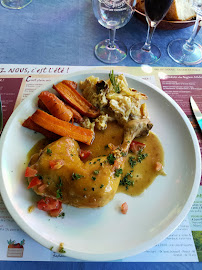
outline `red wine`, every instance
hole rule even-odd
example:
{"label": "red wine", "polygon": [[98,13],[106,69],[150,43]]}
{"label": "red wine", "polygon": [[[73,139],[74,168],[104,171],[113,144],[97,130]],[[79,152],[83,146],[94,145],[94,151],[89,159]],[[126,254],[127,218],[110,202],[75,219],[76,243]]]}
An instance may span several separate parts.
{"label": "red wine", "polygon": [[165,16],[173,1],[174,0],[145,0],[145,10],[147,15],[150,19],[152,21],[156,22],[161,20]]}

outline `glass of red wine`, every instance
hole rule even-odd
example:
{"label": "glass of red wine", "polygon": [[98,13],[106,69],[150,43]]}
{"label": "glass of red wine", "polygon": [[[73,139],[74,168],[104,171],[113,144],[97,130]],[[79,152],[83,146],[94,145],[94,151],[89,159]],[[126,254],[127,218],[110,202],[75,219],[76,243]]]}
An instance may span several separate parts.
{"label": "glass of red wine", "polygon": [[170,7],[173,1],[174,0],[145,0],[145,10],[146,18],[148,25],[148,29],[146,41],[145,43],[138,43],[133,45],[130,49],[130,55],[132,59],[136,62],[140,64],[152,64],[159,60],[161,55],[160,49],[155,45],[151,43],[152,37],[156,27],[166,14]]}

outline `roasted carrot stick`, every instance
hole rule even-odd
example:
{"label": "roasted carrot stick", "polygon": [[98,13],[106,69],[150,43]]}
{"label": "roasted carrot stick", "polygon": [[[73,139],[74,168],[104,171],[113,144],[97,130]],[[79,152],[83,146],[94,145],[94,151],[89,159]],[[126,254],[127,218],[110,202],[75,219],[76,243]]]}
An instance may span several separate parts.
{"label": "roasted carrot stick", "polygon": [[73,81],[68,80],[64,80],[63,83],[70,87],[74,89],[77,89],[77,83]]}
{"label": "roasted carrot stick", "polygon": [[57,84],[58,85],[53,85],[53,88],[61,95],[64,100],[80,113],[83,115],[90,117],[95,118],[99,115],[99,110],[85,99],[85,98],[78,93],[77,90],[72,87],[71,87],[64,81]]}
{"label": "roasted carrot stick", "polygon": [[47,108],[44,103],[43,103],[41,99],[38,99],[38,107],[44,111],[47,112],[49,112]]}
{"label": "roasted carrot stick", "polygon": [[[79,123],[83,122],[83,118],[75,109],[70,106],[66,104],[65,105],[68,109],[72,111],[74,120],[75,120],[75,122]],[[44,111],[48,113],[49,113],[49,111],[40,98],[38,101],[38,107]]]}
{"label": "roasted carrot stick", "polygon": [[76,121],[74,122],[80,123],[84,121],[83,117],[80,115],[80,113],[70,106],[66,104],[66,107],[72,111],[74,120]]}
{"label": "roasted carrot stick", "polygon": [[53,141],[59,139],[60,137],[60,136],[54,133],[49,131],[50,130],[45,129],[42,127],[36,124],[31,118],[32,117],[29,117],[23,122],[22,126],[27,128],[33,130],[42,134],[47,138]]}
{"label": "roasted carrot stick", "polygon": [[63,101],[61,100],[55,95],[54,94],[47,91],[44,91],[40,93],[39,98],[44,104],[47,108],[50,113],[54,116],[64,121],[70,122],[69,121],[72,119],[73,115],[72,111],[66,107]]}
{"label": "roasted carrot stick", "polygon": [[91,144],[94,138],[94,132],[91,130],[83,128],[79,126],[76,126],[72,124],[65,121],[63,121],[41,110],[37,110],[31,117],[31,118],[35,123],[44,128],[61,136],[69,136],[69,137],[89,145]]}

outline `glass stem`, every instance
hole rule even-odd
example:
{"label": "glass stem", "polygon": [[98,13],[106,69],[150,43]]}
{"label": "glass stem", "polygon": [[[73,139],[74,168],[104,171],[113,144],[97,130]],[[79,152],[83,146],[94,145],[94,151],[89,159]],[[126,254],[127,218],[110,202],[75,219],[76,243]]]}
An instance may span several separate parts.
{"label": "glass stem", "polygon": [[143,47],[142,46],[142,50],[144,50],[148,52],[151,50],[151,43],[152,37],[157,25],[157,23],[153,22],[148,19],[147,18],[148,25],[148,29],[147,34],[146,41]]}
{"label": "glass stem", "polygon": [[199,31],[201,27],[200,24],[202,21],[202,17],[197,14],[196,19],[196,23],[195,21],[194,27],[192,33],[190,37],[183,46],[184,49],[188,51],[193,51],[193,47],[195,38]]}
{"label": "glass stem", "polygon": [[115,39],[116,29],[110,29],[109,32],[109,43],[108,47],[110,48],[114,48],[116,46],[114,45]]}

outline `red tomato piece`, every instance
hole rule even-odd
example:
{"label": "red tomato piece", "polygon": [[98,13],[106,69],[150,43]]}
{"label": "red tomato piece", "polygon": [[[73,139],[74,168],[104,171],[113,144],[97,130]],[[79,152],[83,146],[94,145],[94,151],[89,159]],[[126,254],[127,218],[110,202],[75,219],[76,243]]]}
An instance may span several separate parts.
{"label": "red tomato piece", "polygon": [[54,170],[60,169],[64,164],[64,160],[60,159],[56,160],[50,160],[49,163],[51,169]]}
{"label": "red tomato piece", "polygon": [[51,210],[48,212],[51,217],[56,217],[61,213],[62,209],[62,203],[60,202],[61,205],[60,206],[58,209],[55,209]]}
{"label": "red tomato piece", "polygon": [[80,154],[79,155],[81,160],[84,160],[89,157],[92,153],[90,150],[86,150],[80,149]]}
{"label": "red tomato piece", "polygon": [[124,202],[121,206],[121,210],[122,214],[126,214],[128,210],[128,206],[126,202]]}
{"label": "red tomato piece", "polygon": [[130,146],[129,150],[134,153],[136,153],[144,149],[146,146],[144,143],[141,143],[137,141],[133,140],[130,145]]}
{"label": "red tomato piece", "polygon": [[32,168],[28,167],[27,166],[25,173],[25,177],[32,177],[36,176],[37,172],[38,171]]}
{"label": "red tomato piece", "polygon": [[42,182],[36,175],[30,182],[27,188],[29,189],[34,187],[35,186],[42,184]]}
{"label": "red tomato piece", "polygon": [[47,197],[42,199],[37,203],[37,206],[39,210],[48,211],[56,209],[59,209],[61,205],[61,202],[58,200],[51,198]]}

